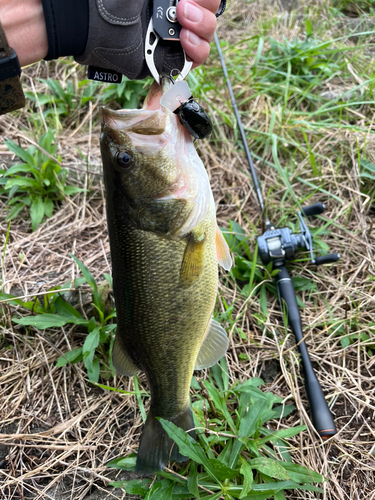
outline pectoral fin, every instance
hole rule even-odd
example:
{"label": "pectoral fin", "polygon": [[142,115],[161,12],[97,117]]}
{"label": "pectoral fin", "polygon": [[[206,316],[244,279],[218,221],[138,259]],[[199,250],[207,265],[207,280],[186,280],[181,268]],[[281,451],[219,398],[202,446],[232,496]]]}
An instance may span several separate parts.
{"label": "pectoral fin", "polygon": [[141,370],[135,365],[126,351],[118,337],[116,336],[113,348],[112,355],[112,361],[113,365],[118,372],[122,375],[130,377],[138,373]]}
{"label": "pectoral fin", "polygon": [[217,225],[216,228],[216,232],[215,239],[217,258],[219,263],[225,270],[229,271],[232,266],[232,260],[229,248],[227,243],[221,231]]}
{"label": "pectoral fin", "polygon": [[224,356],[228,348],[229,343],[227,335],[223,327],[215,320],[211,319],[208,329],[200,349],[195,365],[195,370],[207,368],[212,366],[218,362],[222,356]]}
{"label": "pectoral fin", "polygon": [[205,242],[206,238],[204,234],[200,236],[193,232],[190,232],[188,243],[185,250],[180,272],[180,282],[186,286],[192,285],[201,274],[203,270],[204,252]]}

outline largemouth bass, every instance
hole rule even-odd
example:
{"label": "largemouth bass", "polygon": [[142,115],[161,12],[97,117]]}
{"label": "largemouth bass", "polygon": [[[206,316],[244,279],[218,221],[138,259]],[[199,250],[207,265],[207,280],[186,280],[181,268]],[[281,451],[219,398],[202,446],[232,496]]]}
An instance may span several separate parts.
{"label": "largemouth bass", "polygon": [[176,115],[160,106],[161,88],[154,83],[142,109],[115,111],[103,108],[101,112],[103,120],[101,144],[106,194],[106,206],[113,272],[113,285],[117,314],[117,329],[112,358],[114,367],[123,375],[132,376],[141,370],[145,372],[150,386],[151,400],[149,412],[141,438],[137,460],[137,470],[141,472],[155,472],[163,469],[170,460],[185,461],[156,418],[168,419],[194,436],[194,424],[189,399],[189,388],[194,369],[202,369],[213,365],[224,355],[228,345],[227,333],[212,317],[218,284],[218,261],[226,270],[231,267],[231,259],[228,247],[216,223],[215,206],[206,171],[196,152],[191,137],[181,125]]}

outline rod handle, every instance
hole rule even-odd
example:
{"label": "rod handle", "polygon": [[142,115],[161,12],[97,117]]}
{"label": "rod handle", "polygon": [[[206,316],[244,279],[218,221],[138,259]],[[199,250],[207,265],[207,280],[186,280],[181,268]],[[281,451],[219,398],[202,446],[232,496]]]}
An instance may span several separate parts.
{"label": "rod handle", "polygon": [[286,303],[288,311],[288,323],[296,338],[301,356],[305,377],[305,384],[307,396],[310,404],[310,408],[313,425],[321,437],[325,439],[337,433],[333,418],[318,380],[316,376],[309,357],[306,345],[303,339],[303,335],[300,315],[295,293],[294,287],[284,262],[279,261],[274,263],[274,269],[280,269],[275,277],[279,298]]}
{"label": "rod handle", "polygon": [[337,432],[332,414],[329,408],[318,380],[316,379],[306,381],[306,390],[310,406],[312,421],[316,430],[323,439],[326,439],[336,434]]}

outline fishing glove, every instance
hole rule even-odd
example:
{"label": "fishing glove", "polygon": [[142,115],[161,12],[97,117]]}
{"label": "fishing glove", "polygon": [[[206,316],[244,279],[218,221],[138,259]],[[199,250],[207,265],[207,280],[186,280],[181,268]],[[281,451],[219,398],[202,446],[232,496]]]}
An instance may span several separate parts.
{"label": "fishing glove", "polygon": [[[152,3],[148,0],[63,0],[42,0],[46,22],[49,48],[49,52],[46,59],[54,59],[66,55],[73,55],[78,63],[116,71],[125,75],[130,79],[142,79],[150,75],[145,59],[144,52],[145,38],[152,11]],[[180,44],[176,43],[172,44],[160,42],[155,52],[155,64],[159,71],[170,72],[173,68],[182,69],[184,60]]]}
{"label": "fishing glove", "polygon": [[[150,75],[145,59],[144,52],[145,39],[148,26],[152,13],[152,1],[146,0],[42,0],[46,23],[49,51],[46,59],[56,59],[62,56],[73,55],[78,63],[116,71],[125,75],[130,79],[142,79]],[[154,58],[156,67],[159,72],[169,73],[174,69],[181,70],[184,64],[184,57],[179,43],[171,43],[160,40],[156,49]],[[222,14],[225,8],[225,0],[222,0],[217,16]]]}
{"label": "fishing glove", "polygon": [[[149,21],[152,14],[152,6],[150,0],[89,0],[90,14],[88,40],[83,54],[76,58],[78,63],[114,70],[125,75],[130,79],[142,79],[150,74],[145,62],[144,51],[145,39]],[[155,62],[157,67],[169,72],[174,68],[181,69],[183,65],[183,55],[179,44],[168,44],[168,46],[161,46],[156,52]]]}

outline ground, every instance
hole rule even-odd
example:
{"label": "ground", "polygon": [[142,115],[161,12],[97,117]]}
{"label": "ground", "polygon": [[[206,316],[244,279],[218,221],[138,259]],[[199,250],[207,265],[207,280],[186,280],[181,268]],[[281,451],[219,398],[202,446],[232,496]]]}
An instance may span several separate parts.
{"label": "ground", "polygon": [[[272,291],[272,278],[257,264],[261,277],[254,280],[252,293],[241,293],[246,282],[222,273],[217,308],[219,315],[233,304],[233,312],[224,321],[230,340],[227,361],[231,382],[259,376],[265,381],[262,390],[271,391],[296,405],[297,411],[273,424],[283,428],[306,423],[308,429],[289,441],[294,462],[303,464],[327,477],[322,494],[288,491],[287,498],[305,498],[369,500],[375,498],[375,349],[374,191],[371,176],[375,172],[374,111],[374,39],[371,12],[364,4],[358,12],[350,2],[251,2],[231,1],[218,29],[255,166],[261,181],[269,217],[281,227],[296,220],[297,201],[302,205],[323,201],[327,208],[323,216],[311,221],[311,227],[319,228],[315,240],[317,253],[339,252],[342,258],[335,264],[317,268],[309,265],[307,254],[289,268],[293,277],[303,277],[298,294],[304,306],[301,310],[304,333],[310,356],[338,428],[338,435],[322,443],[311,424],[300,362],[292,334],[284,328],[278,302]],[[132,498],[122,490],[109,487],[109,482],[127,477],[125,472],[105,467],[110,460],[136,451],[143,422],[135,396],[103,390],[89,381],[82,362],[57,368],[56,361],[64,353],[83,344],[86,334],[74,325],[44,330],[19,326],[11,318],[31,313],[3,302],[0,343],[0,499],[94,500]],[[28,209],[11,222],[8,239],[7,196],[3,193],[0,200],[0,234],[2,250],[2,292],[30,299],[81,275],[70,254],[74,254],[88,267],[98,283],[104,281],[103,273],[111,273],[109,246],[105,216],[105,200],[99,148],[101,89],[86,102],[79,84],[84,75],[77,64],[63,60],[57,63],[42,62],[23,71],[23,86],[29,92],[26,109],[0,118],[0,168],[6,169],[19,161],[3,142],[9,138],[25,148],[38,141],[45,130],[55,129],[56,157],[68,172],[67,182],[86,189],[73,196],[65,196],[56,204],[53,215],[32,232]],[[255,195],[215,48],[207,65],[190,83],[213,120],[215,131],[211,139],[198,144],[199,152],[209,174],[220,226],[228,229],[232,220],[244,229],[252,257],[262,226]],[[57,97],[41,78],[56,78],[65,90],[72,84],[72,102]],[[73,301],[90,315],[90,287],[81,286]],[[303,41],[309,32],[319,45],[286,49],[285,39]],[[133,381],[116,375],[107,385],[134,392]],[[285,49],[272,53],[270,36]],[[54,94],[54,101],[44,102],[40,97]],[[140,378],[140,385],[147,390],[145,379]],[[197,378],[206,378],[206,372],[201,371]]]}

